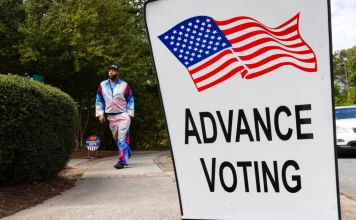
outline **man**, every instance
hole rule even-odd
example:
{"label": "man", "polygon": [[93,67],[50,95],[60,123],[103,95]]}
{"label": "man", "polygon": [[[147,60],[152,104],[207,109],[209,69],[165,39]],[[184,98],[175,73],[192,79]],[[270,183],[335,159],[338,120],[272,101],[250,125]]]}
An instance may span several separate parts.
{"label": "man", "polygon": [[106,112],[110,128],[118,148],[119,154],[119,160],[114,167],[118,169],[122,169],[126,165],[128,165],[128,162],[131,155],[131,150],[129,144],[130,139],[129,134],[129,128],[131,123],[131,119],[134,115],[134,97],[131,89],[127,83],[119,78],[119,69],[117,65],[112,65],[108,68],[109,80],[101,82],[97,91],[96,100],[96,117],[99,117],[99,122],[104,123],[106,119],[104,115]]}

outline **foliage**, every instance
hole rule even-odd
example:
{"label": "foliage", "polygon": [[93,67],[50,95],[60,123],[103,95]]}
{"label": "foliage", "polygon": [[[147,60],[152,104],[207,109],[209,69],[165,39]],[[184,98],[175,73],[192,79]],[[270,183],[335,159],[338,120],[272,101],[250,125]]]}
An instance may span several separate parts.
{"label": "foliage", "polygon": [[27,181],[47,179],[55,176],[64,167],[70,156],[73,146],[74,134],[76,129],[78,114],[75,103],[70,96],[56,88],[29,80],[24,77],[0,75],[0,176],[0,180],[20,182]]}
{"label": "foliage", "polygon": [[[25,22],[18,27],[25,37],[19,48],[22,64],[28,66],[34,73],[46,76],[46,82],[61,89],[72,96],[78,104],[79,112],[79,124],[76,137],[78,145],[82,147],[84,137],[90,133],[94,133],[100,136],[104,141],[104,146],[112,147],[112,136],[107,128],[103,128],[94,116],[94,104],[97,87],[101,81],[107,78],[106,66],[116,63],[121,67],[120,77],[129,83],[134,92],[136,108],[132,128],[132,144],[136,147],[150,147],[166,144],[166,138],[163,118],[155,78],[153,72],[148,44],[145,33],[141,7],[142,2],[137,1],[133,3],[125,0],[27,0],[24,7],[26,14]],[[157,133],[162,134],[159,141],[155,140]]]}

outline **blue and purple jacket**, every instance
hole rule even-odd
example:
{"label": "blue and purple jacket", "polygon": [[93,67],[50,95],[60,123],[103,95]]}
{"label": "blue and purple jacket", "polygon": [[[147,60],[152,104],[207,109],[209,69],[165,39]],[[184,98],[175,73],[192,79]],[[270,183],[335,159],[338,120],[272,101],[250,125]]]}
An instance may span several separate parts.
{"label": "blue and purple jacket", "polygon": [[134,97],[131,89],[125,81],[118,79],[112,90],[112,86],[111,88],[110,80],[106,80],[100,83],[97,91],[96,98],[96,117],[104,115],[104,113],[111,114],[116,114],[120,113],[127,112],[129,116],[134,117]]}

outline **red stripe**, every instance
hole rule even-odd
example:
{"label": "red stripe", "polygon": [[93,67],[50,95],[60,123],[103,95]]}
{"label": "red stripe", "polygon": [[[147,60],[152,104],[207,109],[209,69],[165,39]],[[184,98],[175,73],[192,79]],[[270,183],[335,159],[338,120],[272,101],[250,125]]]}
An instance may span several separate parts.
{"label": "red stripe", "polygon": [[[237,67],[239,68],[236,68],[232,70],[220,78],[215,81],[208,84],[204,86],[198,88],[199,93],[200,92],[216,85],[228,79],[233,76],[237,73],[241,71],[241,68]],[[246,74],[243,72],[247,70],[243,70],[242,73],[242,74]]]}
{"label": "red stripe", "polygon": [[308,72],[313,72],[317,71],[317,68],[309,68],[303,67],[291,62],[282,62],[284,63],[279,63],[266,69],[247,75],[245,79],[252,79],[260,76],[270,72],[279,68],[283,66],[284,66],[288,65],[293,66],[303,71]]}
{"label": "red stripe", "polygon": [[222,21],[218,21],[214,20],[215,22],[218,26],[222,26],[227,25],[240,20],[248,19],[256,22],[270,29],[274,29],[274,30],[283,28],[284,27],[288,25],[296,20],[300,21],[299,20],[299,15],[300,15],[299,13],[284,23],[279,26],[275,28],[272,28],[264,25],[255,19],[251,18],[252,17],[243,16],[237,17]]}
{"label": "red stripe", "polygon": [[297,48],[303,46],[305,46],[305,43],[302,42],[300,43],[289,45],[285,45],[281,43],[274,39],[270,38],[262,38],[255,41],[251,42],[250,43],[240,47],[237,47],[233,48],[233,51],[236,52],[240,52],[245,51],[252,48],[264,43],[269,42],[275,42],[283,46],[290,48]]}
{"label": "red stripe", "polygon": [[279,58],[284,58],[289,57],[305,63],[315,63],[316,61],[315,57],[307,59],[300,59],[290,55],[284,54],[274,54],[256,63],[251,64],[247,64],[245,65],[249,68],[247,69],[252,69],[257,68],[266,64]]}
{"label": "red stripe", "polygon": [[219,60],[225,56],[229,54],[232,54],[232,51],[230,50],[225,50],[223,51],[213,58],[201,65],[194,69],[190,70],[189,69],[190,74],[194,74],[211,65]]}
{"label": "red stripe", "polygon": [[290,52],[290,53],[303,55],[304,54],[313,54],[313,53],[310,49],[302,51],[293,51],[285,49],[281,47],[275,46],[266,46],[268,47],[264,47],[249,55],[243,56],[239,56],[240,59],[244,61],[250,60],[255,58],[263,54],[272,50],[273,50],[277,49],[282,50],[286,52]]}
{"label": "red stripe", "polygon": [[256,27],[260,28],[264,30],[270,34],[277,36],[284,36],[292,33],[296,31],[298,31],[298,24],[297,24],[286,29],[282,31],[274,31],[263,26],[263,25],[256,23],[246,23],[221,31],[225,34],[223,35],[230,35],[235,33],[241,31],[245,30],[249,28]]}
{"label": "red stripe", "polygon": [[[225,68],[229,66],[233,63],[238,62],[236,63],[240,62],[235,58],[232,58],[230,59],[221,65],[217,68],[210,72],[194,80],[195,83],[198,83],[207,79],[211,77],[225,69]],[[241,70],[243,69],[241,66]]]}
{"label": "red stripe", "polygon": [[276,37],[270,34],[263,30],[259,30],[257,31],[249,32],[249,33],[242,35],[236,38],[231,39],[228,41],[232,44],[238,43],[243,41],[249,38],[262,34],[267,34],[273,38],[277,40],[284,41],[291,41],[295,40],[300,39],[300,37],[297,33],[296,35],[289,38],[284,39],[282,38]]}

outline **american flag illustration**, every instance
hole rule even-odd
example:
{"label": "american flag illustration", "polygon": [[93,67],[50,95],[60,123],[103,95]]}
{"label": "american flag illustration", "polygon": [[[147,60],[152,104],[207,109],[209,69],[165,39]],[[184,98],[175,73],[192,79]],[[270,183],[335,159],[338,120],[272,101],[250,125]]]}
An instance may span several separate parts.
{"label": "american flag illustration", "polygon": [[317,60],[315,54],[309,45],[302,39],[299,29],[299,13],[292,18],[276,28],[271,28],[250,17],[242,16],[236,17],[226,20],[219,21],[207,16],[198,16],[186,19],[158,37],[171,52],[187,69],[196,87],[199,92],[203,91],[221,83],[239,73],[243,79],[252,79],[273,71],[283,66],[289,65],[306,72],[317,72]]}

